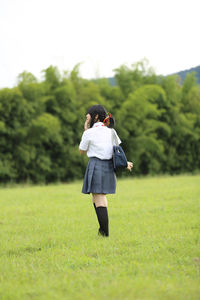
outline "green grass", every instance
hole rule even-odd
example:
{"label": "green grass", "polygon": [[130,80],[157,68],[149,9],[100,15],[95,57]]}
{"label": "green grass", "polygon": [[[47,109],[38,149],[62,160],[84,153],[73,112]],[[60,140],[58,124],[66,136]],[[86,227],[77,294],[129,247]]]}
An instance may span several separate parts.
{"label": "green grass", "polygon": [[82,182],[44,186],[21,186],[0,188],[0,300],[18,299],[22,300],[35,299],[118,299],[185,299],[200,299],[200,176],[189,176],[161,177],[137,179],[124,179],[118,180],[116,195],[108,195],[108,202],[110,230],[110,238],[105,238],[97,235],[98,226],[95,212],[91,200],[91,196],[81,194]]}

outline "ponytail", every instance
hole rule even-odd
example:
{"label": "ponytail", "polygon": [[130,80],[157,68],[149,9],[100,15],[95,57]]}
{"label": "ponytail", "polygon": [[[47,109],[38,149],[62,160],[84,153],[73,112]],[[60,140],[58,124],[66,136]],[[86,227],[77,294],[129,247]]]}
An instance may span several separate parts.
{"label": "ponytail", "polygon": [[104,125],[110,128],[113,128],[115,124],[115,121],[113,117],[111,117],[111,113],[107,112],[106,117],[103,121]]}

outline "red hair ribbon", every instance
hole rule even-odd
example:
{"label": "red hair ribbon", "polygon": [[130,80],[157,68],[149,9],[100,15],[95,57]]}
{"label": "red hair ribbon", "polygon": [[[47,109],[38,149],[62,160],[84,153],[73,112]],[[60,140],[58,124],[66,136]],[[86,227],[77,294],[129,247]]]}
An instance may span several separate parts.
{"label": "red hair ribbon", "polygon": [[103,121],[104,126],[109,126],[110,122],[111,113],[108,112],[106,115],[106,117]]}

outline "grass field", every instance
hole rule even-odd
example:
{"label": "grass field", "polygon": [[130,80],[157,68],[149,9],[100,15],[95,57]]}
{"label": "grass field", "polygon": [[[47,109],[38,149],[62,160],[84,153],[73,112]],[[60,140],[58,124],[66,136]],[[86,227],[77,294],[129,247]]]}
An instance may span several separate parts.
{"label": "grass field", "polygon": [[97,235],[98,225],[94,208],[91,201],[91,196],[81,194],[82,182],[44,186],[21,186],[0,188],[0,300],[57,299],[147,299],[189,299],[200,299],[200,175],[190,176],[161,177],[137,179],[124,179],[118,180],[117,191],[116,195],[108,195],[108,206],[110,230],[110,237],[106,238]]}

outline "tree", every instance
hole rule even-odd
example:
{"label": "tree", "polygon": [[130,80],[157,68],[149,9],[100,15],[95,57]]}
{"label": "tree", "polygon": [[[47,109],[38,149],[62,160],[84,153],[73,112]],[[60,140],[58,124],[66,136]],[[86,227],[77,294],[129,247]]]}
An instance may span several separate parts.
{"label": "tree", "polygon": [[129,93],[131,93],[144,84],[152,84],[157,83],[157,78],[154,71],[152,67],[149,66],[149,63],[147,59],[144,59],[140,61],[134,64],[133,63],[130,69],[127,65],[123,65],[118,68],[114,70],[116,74],[115,75],[115,79],[121,90],[123,94],[125,99],[128,97]]}
{"label": "tree", "polygon": [[168,131],[169,129],[166,124],[159,120],[162,112],[158,108],[158,103],[161,101],[165,102],[165,93],[163,89],[156,85],[147,85],[139,88],[129,95],[128,99],[122,105],[120,113],[120,122],[118,130],[124,138],[124,148],[129,159],[135,161],[135,172],[144,174],[151,173],[157,173],[161,171],[161,166],[164,159],[164,152],[163,141],[157,137],[159,130]]}

